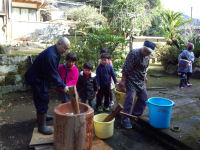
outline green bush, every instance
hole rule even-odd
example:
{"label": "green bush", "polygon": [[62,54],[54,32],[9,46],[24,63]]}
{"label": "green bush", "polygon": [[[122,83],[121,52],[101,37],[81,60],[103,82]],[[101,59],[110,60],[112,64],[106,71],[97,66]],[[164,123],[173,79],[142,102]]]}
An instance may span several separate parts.
{"label": "green bush", "polygon": [[163,46],[164,45],[160,43],[156,43],[156,48],[155,49],[152,57],[157,58],[158,61],[161,61],[161,51],[163,50],[161,50]]}
{"label": "green bush", "polygon": [[101,29],[94,29],[89,33],[86,34],[81,37],[77,38],[73,41],[71,39],[71,46],[70,51],[76,52],[77,54],[78,60],[76,64],[79,69],[81,70],[83,65],[85,62],[89,62],[93,64],[95,69],[99,64],[100,54],[100,50],[105,47],[109,49],[108,50],[111,55],[111,59],[113,63],[115,71],[119,70],[122,66],[125,60],[126,52],[124,46],[125,48],[126,42],[124,36],[114,35],[112,32],[110,28],[103,28]]}
{"label": "green bush", "polygon": [[193,50],[195,57],[199,58],[200,56],[200,36],[196,34],[195,34],[191,37],[190,38],[188,41],[193,43],[194,45],[194,50]]}
{"label": "green bush", "polygon": [[200,67],[200,58],[196,58],[194,62],[193,66]]}
{"label": "green bush", "polygon": [[167,70],[168,65],[177,65],[178,63],[178,57],[182,50],[179,50],[177,47],[168,45],[163,45],[159,44],[159,46],[158,44],[155,50],[155,52],[158,58],[161,62],[165,70],[166,68]]}
{"label": "green bush", "polygon": [[9,50],[10,46],[8,45],[0,45],[0,54],[8,54],[9,52]]}
{"label": "green bush", "polygon": [[91,6],[82,6],[78,8],[71,9],[65,12],[65,14],[67,17],[67,19],[71,19],[78,22],[76,23],[77,29],[84,31],[89,28],[97,28],[102,27],[102,26],[107,24],[107,20],[103,15],[99,14],[98,10],[95,8]]}
{"label": "green bush", "polygon": [[[168,45],[156,44],[156,46],[154,56],[155,57],[158,59],[159,62],[160,60],[165,69],[167,69],[167,68],[170,64],[175,65],[179,64],[178,63],[178,58],[179,54],[183,51],[176,48],[178,47]],[[195,58],[195,62],[194,62],[193,66],[200,67],[200,58]]]}

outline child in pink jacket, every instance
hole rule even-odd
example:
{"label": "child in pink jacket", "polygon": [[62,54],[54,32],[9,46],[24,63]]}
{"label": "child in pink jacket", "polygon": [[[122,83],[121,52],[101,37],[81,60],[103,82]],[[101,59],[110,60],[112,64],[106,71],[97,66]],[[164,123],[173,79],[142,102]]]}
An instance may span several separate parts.
{"label": "child in pink jacket", "polygon": [[[64,83],[68,86],[76,86],[76,84],[78,80],[79,73],[78,69],[75,65],[76,59],[77,61],[77,57],[76,53],[71,52],[66,55],[66,63],[60,65],[57,70],[60,76]],[[58,98],[62,103],[69,102],[70,100],[69,94],[65,94],[63,91],[63,89],[59,88],[58,91]]]}

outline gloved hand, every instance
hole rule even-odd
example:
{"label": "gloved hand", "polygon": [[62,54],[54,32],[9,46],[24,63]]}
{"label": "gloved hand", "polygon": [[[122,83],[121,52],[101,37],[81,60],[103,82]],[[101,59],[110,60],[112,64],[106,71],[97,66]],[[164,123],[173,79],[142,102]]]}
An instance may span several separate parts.
{"label": "gloved hand", "polygon": [[64,91],[64,93],[67,93],[69,91],[69,87],[67,86],[65,86]]}

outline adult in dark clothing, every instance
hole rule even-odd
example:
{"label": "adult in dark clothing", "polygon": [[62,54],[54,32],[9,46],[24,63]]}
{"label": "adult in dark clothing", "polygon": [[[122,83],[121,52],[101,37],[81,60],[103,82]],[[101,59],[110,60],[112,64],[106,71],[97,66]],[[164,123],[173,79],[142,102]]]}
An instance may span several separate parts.
{"label": "adult in dark clothing", "polygon": [[[146,99],[147,101],[147,96],[145,82],[147,82],[146,74],[146,70],[149,65],[150,55],[153,51],[155,47],[154,43],[149,41],[145,41],[143,47],[139,49],[135,49],[130,51],[126,59],[122,72],[122,80],[119,85],[119,86],[124,84],[126,88],[126,94],[123,111],[126,113],[131,114],[131,110],[132,114],[138,116],[142,115],[146,105],[145,104]],[[132,126],[129,118],[125,116],[122,116],[122,125],[126,128],[132,128]],[[136,94],[137,94],[138,98],[138,99],[133,110],[133,112],[132,110]]]}
{"label": "adult in dark clothing", "polygon": [[83,67],[83,71],[81,72],[80,73],[77,84],[77,89],[79,96],[81,100],[81,102],[86,103],[87,99],[88,100],[88,104],[93,108],[94,108],[94,102],[95,94],[97,94],[97,89],[98,91],[96,79],[96,74],[92,72],[93,68],[93,65],[91,63],[87,62],[88,63],[85,63]]}
{"label": "adult in dark clothing", "polygon": [[101,107],[102,103],[103,95],[105,99],[104,102],[104,109],[105,111],[109,111],[110,110],[109,106],[110,94],[111,78],[111,76],[115,84],[117,83],[117,80],[112,66],[108,64],[108,63],[110,56],[108,53],[103,53],[101,56],[101,62],[99,66],[97,68],[96,72],[96,76],[98,88],[97,100],[96,107],[99,112],[102,112],[103,110],[102,105]]}
{"label": "adult in dark clothing", "polygon": [[51,82],[52,82],[58,87],[64,88],[64,92],[67,93],[68,91],[68,86],[65,85],[61,79],[57,71],[61,55],[67,51],[70,47],[70,42],[67,38],[63,37],[58,40],[57,44],[50,47],[45,50],[38,55],[35,60],[26,73],[25,76],[26,85],[30,85],[32,89],[33,93],[33,98],[37,114],[38,131],[43,134],[52,134],[52,130],[47,127],[46,124],[47,115],[46,114],[48,110],[48,105],[49,101],[48,90],[50,83]]}

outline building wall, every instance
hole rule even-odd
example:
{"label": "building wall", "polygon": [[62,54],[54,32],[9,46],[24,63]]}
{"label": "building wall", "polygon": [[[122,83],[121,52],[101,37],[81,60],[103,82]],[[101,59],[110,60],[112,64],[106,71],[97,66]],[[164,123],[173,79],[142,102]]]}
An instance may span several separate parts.
{"label": "building wall", "polygon": [[68,33],[69,27],[61,24],[56,23],[40,22],[27,22],[17,21],[13,21],[12,24],[12,39],[17,40],[23,38],[32,41],[48,42],[52,42],[55,39],[60,36],[70,34]]}
{"label": "building wall", "polygon": [[143,36],[135,36],[133,40],[133,48],[141,48],[143,46],[144,42],[144,41],[148,40],[156,43],[160,43],[164,45],[165,43],[166,45],[166,41],[164,37],[157,37]]}
{"label": "building wall", "polygon": [[58,10],[57,10],[53,10],[49,13],[51,13],[51,20],[61,19],[65,19],[65,14],[64,13],[66,12]]}
{"label": "building wall", "polygon": [[40,12],[37,8],[37,4],[27,3],[12,2],[12,21],[23,21],[32,22],[36,22],[40,21],[40,15],[39,11]]}
{"label": "building wall", "polygon": [[4,20],[3,16],[0,16],[0,41],[5,41],[6,40],[5,31],[3,29],[4,25],[4,21],[2,20]]}
{"label": "building wall", "polygon": [[[11,0],[6,0],[11,2],[12,4],[12,8],[10,4],[10,9],[7,13],[7,19],[6,34],[8,43],[17,38],[25,37],[30,34],[34,32],[38,27],[38,30],[43,29],[45,25],[38,24],[36,24],[40,22],[40,11],[38,7],[38,3],[32,3],[14,2]],[[10,15],[9,13],[10,11]]]}
{"label": "building wall", "polygon": [[4,43],[6,41],[7,31],[6,33],[7,29],[6,31],[7,28],[6,23],[7,25],[8,13],[9,13],[8,8],[8,1],[10,0],[1,0],[0,3],[0,43]]}
{"label": "building wall", "polygon": [[15,39],[24,37],[25,38],[32,33],[36,32],[37,30],[41,30],[47,27],[49,25],[46,23],[39,23],[33,22],[17,21],[12,21],[12,38]]}

